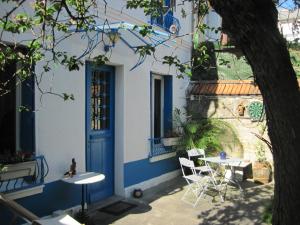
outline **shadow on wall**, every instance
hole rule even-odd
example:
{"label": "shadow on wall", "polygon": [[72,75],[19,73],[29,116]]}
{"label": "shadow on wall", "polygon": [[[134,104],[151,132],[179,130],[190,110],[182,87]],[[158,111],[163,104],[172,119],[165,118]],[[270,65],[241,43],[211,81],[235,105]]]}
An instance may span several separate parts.
{"label": "shadow on wall", "polygon": [[[217,60],[215,52],[214,43],[207,41],[201,43],[197,49],[199,50],[193,49],[192,54],[192,63],[193,61],[192,70],[192,74],[191,81],[193,82],[210,81],[215,80],[219,80],[218,72],[217,67]],[[189,96],[187,107],[187,112],[191,114],[192,118],[198,120],[198,119],[207,118],[214,116],[217,111],[219,107],[218,100],[211,98],[202,98],[198,99],[197,104],[201,106],[201,107],[194,108],[191,99],[192,96]],[[202,52],[203,48],[205,49],[209,57],[207,62],[203,62],[201,58],[205,57]],[[210,116],[207,115],[210,108]]]}
{"label": "shadow on wall", "polygon": [[[206,41],[208,42],[202,42],[197,49],[197,50],[193,49],[192,52],[192,59],[193,65],[192,76],[191,80],[193,81],[208,80],[217,80],[219,79],[218,75],[217,66],[217,60],[214,48],[214,44],[211,42]],[[204,50],[209,56],[209,57],[207,61],[205,62],[204,63],[202,59],[204,55],[203,54]]]}
{"label": "shadow on wall", "polygon": [[[206,130],[204,127],[204,132],[207,137],[205,138],[210,140],[210,149],[207,147],[205,141],[198,141],[195,147],[209,149],[212,154],[223,150],[227,152],[230,156],[243,158],[244,154],[243,145],[239,139],[237,130],[223,117],[220,117],[220,111],[224,110],[225,105],[222,101],[220,102],[217,94],[218,84],[218,71],[216,65],[216,56],[214,52],[214,47],[212,42],[207,42],[203,44],[209,49],[210,61],[208,65],[204,65],[199,66],[195,64],[196,60],[194,60],[194,68],[190,86],[187,98],[187,115],[191,120],[199,122],[202,126],[206,126]],[[200,92],[204,94],[199,95]],[[197,58],[197,55],[193,56]],[[201,131],[200,127],[199,131]]]}

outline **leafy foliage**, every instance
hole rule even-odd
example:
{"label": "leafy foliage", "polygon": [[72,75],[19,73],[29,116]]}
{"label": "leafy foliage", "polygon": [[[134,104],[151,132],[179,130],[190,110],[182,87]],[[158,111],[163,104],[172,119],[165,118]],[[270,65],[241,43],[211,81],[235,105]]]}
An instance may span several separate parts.
{"label": "leafy foliage", "polygon": [[273,199],[272,202],[268,204],[265,208],[262,219],[264,223],[268,224],[269,225],[273,224],[272,223],[272,219]]}
{"label": "leafy foliage", "polygon": [[152,32],[153,34],[153,27],[150,25],[145,25],[139,26],[135,25],[133,29],[134,30],[138,30],[140,34],[144,37],[145,37],[151,34]]}
{"label": "leafy foliage", "polygon": [[[86,40],[92,40],[92,32],[102,19],[98,9],[104,6],[98,6],[101,1],[91,0],[72,0],[52,1],[48,0],[42,1],[31,1],[30,4],[24,0],[18,1],[8,0],[3,2],[7,2],[8,11],[0,16],[0,71],[4,71],[6,66],[13,63],[18,62],[20,66],[13,76],[20,82],[33,78],[36,82],[41,94],[55,94],[65,100],[74,99],[73,94],[63,93],[54,93],[51,86],[49,90],[44,90],[40,85],[43,75],[47,73],[55,73],[54,69],[62,65],[69,71],[79,71],[83,64],[82,57],[90,57],[96,48],[102,41],[105,46],[103,34],[96,46],[91,46],[89,41],[87,49],[77,55],[69,51],[63,51],[65,43],[80,31],[80,35],[85,37]],[[164,6],[163,1],[149,0],[128,0],[126,3],[126,9],[135,9],[142,8],[145,14],[154,17],[158,17],[167,12],[168,8]],[[175,66],[178,72],[178,77],[182,77],[184,73],[190,75],[189,62],[181,62],[175,55],[168,58],[164,58],[161,62],[170,66]],[[137,46],[136,52],[139,56],[137,64],[138,65],[144,62],[147,56],[153,56],[156,60],[155,55],[156,46],[165,44],[163,43],[156,44]],[[146,25],[135,26],[132,30],[137,30],[141,36],[148,37],[153,33],[153,29],[151,25]],[[90,59],[97,65],[101,65],[106,64],[109,60],[108,52],[91,57]],[[26,39],[20,41],[12,44],[7,44],[5,37],[7,34],[13,37],[24,37],[17,35],[24,34]],[[12,86],[9,81],[5,81],[0,84],[1,88],[1,95],[8,93]],[[39,74],[34,74],[34,68],[37,64],[43,71]],[[26,51],[20,50],[19,45],[25,46]],[[106,10],[107,1],[103,0],[102,1]],[[109,26],[108,20],[105,20],[104,24]],[[24,10],[29,7],[31,10]]]}
{"label": "leafy foliage", "polygon": [[3,171],[5,171],[5,167],[4,164],[0,164],[0,173]]}
{"label": "leafy foliage", "polygon": [[300,50],[296,50],[291,48],[289,50],[290,54],[290,58],[294,69],[298,78],[300,78]]}
{"label": "leafy foliage", "polygon": [[265,147],[261,141],[259,141],[256,147],[256,153],[255,151],[256,157],[258,162],[263,163],[267,162],[266,153]]}
{"label": "leafy foliage", "polygon": [[125,6],[129,9],[133,9],[142,8],[144,11],[145,15],[150,15],[153,17],[160,17],[163,12],[163,5],[161,1],[153,0],[128,0],[127,2],[127,6]]}
{"label": "leafy foliage", "polygon": [[183,75],[181,74],[186,74],[190,76],[191,76],[190,67],[188,64],[181,63],[177,56],[165,56],[164,55],[162,64],[168,64],[166,65],[172,66],[172,65],[176,67],[179,72],[178,78],[183,78]]}
{"label": "leafy foliage", "polygon": [[185,121],[181,119],[181,112],[177,109],[175,118],[176,122],[180,127],[182,135],[180,142],[179,150],[186,150],[194,148],[201,148],[206,150],[208,155],[215,155],[219,152],[223,150],[228,150],[232,151],[238,148],[242,148],[242,145],[238,137],[236,132],[232,126],[228,123],[222,120],[209,118],[207,119],[193,119],[193,116]]}
{"label": "leafy foliage", "polygon": [[[73,0],[51,1],[47,0],[43,1],[32,1],[29,5],[28,1],[12,1],[7,1],[8,10],[0,18],[0,71],[4,71],[6,66],[18,62],[18,68],[13,77],[17,77],[18,83],[34,77],[38,86],[37,76],[34,72],[34,66],[39,63],[43,69],[41,77],[43,73],[49,72],[59,64],[65,66],[67,70],[71,71],[75,70],[79,70],[83,63],[78,56],[68,52],[61,51],[62,45],[79,30],[89,32],[96,23],[95,19],[98,15],[90,13],[92,7],[96,7],[96,1],[92,0]],[[4,37],[8,35],[15,37],[20,34],[24,34],[24,40],[9,44],[5,41]],[[1,83],[1,91],[0,95],[8,93],[10,88],[10,80],[6,80]],[[54,93],[65,100],[70,99],[74,99],[74,95],[64,93],[60,94]],[[52,93],[52,91],[44,91],[38,87],[42,93]],[[26,7],[31,7],[31,10],[25,10]]]}

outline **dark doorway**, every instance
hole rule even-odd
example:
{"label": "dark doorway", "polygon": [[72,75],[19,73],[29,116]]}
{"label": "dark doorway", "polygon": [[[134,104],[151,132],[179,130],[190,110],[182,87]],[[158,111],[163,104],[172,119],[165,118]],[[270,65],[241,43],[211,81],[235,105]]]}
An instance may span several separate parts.
{"label": "dark doorway", "polygon": [[161,118],[162,114],[161,101],[161,88],[161,80],[159,79],[154,79],[154,138],[160,138],[161,136]]}

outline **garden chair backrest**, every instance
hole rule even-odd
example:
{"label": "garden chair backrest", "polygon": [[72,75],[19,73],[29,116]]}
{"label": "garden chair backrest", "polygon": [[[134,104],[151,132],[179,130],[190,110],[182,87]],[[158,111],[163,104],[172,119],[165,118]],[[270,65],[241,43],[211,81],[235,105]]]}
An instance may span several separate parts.
{"label": "garden chair backrest", "polygon": [[189,160],[191,160],[191,157],[195,157],[197,156],[203,158],[205,158],[205,151],[204,149],[200,149],[194,148],[192,149],[191,149],[187,151]]}
{"label": "garden chair backrest", "polygon": [[181,157],[179,158],[181,169],[184,177],[185,176],[186,176],[184,168],[185,167],[189,168],[192,172],[194,174],[196,174],[194,162],[191,160]]}

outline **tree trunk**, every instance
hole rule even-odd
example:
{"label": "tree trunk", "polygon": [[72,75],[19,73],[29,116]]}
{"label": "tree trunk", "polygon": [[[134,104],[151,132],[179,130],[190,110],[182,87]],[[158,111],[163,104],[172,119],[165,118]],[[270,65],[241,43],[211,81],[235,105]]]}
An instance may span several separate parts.
{"label": "tree trunk", "polygon": [[259,87],[265,104],[269,136],[273,147],[274,171],[275,182],[273,216],[273,225],[291,225],[300,224],[300,131],[300,95],[299,88],[295,73],[292,67],[285,41],[279,32],[277,25],[277,10],[272,0],[209,0],[212,6],[221,16],[223,20],[223,28],[229,35],[233,37],[245,55],[251,66],[253,71],[255,80]]}

